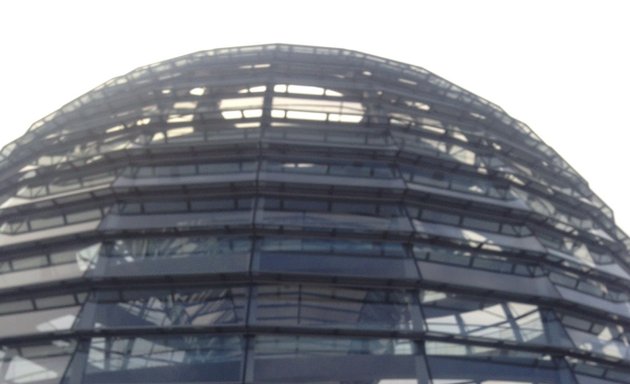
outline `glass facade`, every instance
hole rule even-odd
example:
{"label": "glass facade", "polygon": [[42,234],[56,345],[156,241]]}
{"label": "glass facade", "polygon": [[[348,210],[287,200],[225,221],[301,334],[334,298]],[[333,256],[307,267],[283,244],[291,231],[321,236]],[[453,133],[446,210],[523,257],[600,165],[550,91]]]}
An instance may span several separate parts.
{"label": "glass facade", "polygon": [[286,45],[263,45],[200,52],[143,67],[108,81],[34,124],[24,136],[0,150],[0,384],[146,383],[481,384],[630,384],[630,239],[615,225],[611,211],[568,164],[524,125],[493,104],[421,68],[348,50]]}

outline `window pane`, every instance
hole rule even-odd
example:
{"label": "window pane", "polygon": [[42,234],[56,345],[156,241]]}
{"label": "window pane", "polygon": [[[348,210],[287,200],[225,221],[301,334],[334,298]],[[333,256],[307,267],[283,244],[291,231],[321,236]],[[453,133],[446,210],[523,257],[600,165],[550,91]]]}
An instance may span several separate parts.
{"label": "window pane", "polygon": [[234,288],[200,289],[177,288],[174,292],[150,290],[134,291],[135,290],[122,291],[122,298],[113,291],[99,292],[98,298],[92,298],[85,306],[84,314],[91,314],[82,316],[80,323],[81,327],[92,329],[95,323],[104,328],[139,327],[208,326],[212,325],[243,324],[246,304],[246,289],[241,287]]}
{"label": "window pane", "polygon": [[410,330],[418,326],[414,321],[419,322],[419,313],[412,314],[416,309],[410,306],[411,297],[405,291],[389,290],[366,290],[343,288],[332,288],[311,286],[286,285],[282,286],[257,286],[256,312],[256,321],[261,324],[276,325],[302,325],[312,327],[342,327],[372,329],[403,330]]}
{"label": "window pane", "polygon": [[243,351],[243,340],[238,337],[222,336],[189,335],[165,337],[155,336],[124,338],[95,338],[90,341],[87,363],[82,383],[108,383],[137,382],[166,383],[183,383],[232,382],[240,380]]}
{"label": "window pane", "polygon": [[32,383],[40,383],[44,384],[57,383],[63,376],[70,361],[71,356],[75,349],[75,344],[73,341],[61,340],[52,340],[54,341],[35,344],[26,344],[14,346],[2,346],[2,352],[0,352],[0,365],[3,369],[4,376],[2,382],[9,384]]}
{"label": "window pane", "polygon": [[251,250],[251,242],[250,238],[232,237],[167,237],[124,239],[114,241],[104,252],[104,257],[99,258],[98,266],[89,272],[92,274],[119,276],[130,276],[186,274],[241,272],[248,269]]}
{"label": "window pane", "polygon": [[384,339],[363,339],[292,336],[257,336],[253,347],[254,361],[253,373],[255,382],[278,383],[349,383],[416,383],[418,371],[415,346],[408,340]]}
{"label": "window pane", "polygon": [[546,336],[541,314],[537,306],[523,303],[495,301],[470,296],[437,292],[427,291],[422,293],[420,299],[422,303],[425,320],[430,331],[460,335],[468,337],[480,337],[493,339],[517,341],[523,343],[529,342],[545,344],[552,342]]}

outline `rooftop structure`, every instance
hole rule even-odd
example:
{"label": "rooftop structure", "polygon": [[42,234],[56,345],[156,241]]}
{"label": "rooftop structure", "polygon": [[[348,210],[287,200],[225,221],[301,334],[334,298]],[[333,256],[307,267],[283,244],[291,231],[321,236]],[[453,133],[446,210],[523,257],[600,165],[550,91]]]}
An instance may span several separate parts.
{"label": "rooftop structure", "polygon": [[0,150],[0,383],[162,383],[585,384],[630,383],[630,240],[614,224],[612,212],[589,188],[585,180],[525,125],[507,115],[501,108],[421,68],[349,50],[287,45],[266,45],[199,52],[143,67],[107,82],[34,124],[24,136]]}

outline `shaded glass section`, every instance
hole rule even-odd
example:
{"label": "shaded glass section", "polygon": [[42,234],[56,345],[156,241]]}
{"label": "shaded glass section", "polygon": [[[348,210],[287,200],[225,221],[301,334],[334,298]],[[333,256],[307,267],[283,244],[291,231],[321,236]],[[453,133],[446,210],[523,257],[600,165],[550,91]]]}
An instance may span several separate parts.
{"label": "shaded glass section", "polygon": [[[242,368],[243,350],[243,342],[241,338],[232,336],[217,336],[189,335],[187,336],[154,336],[122,338],[94,338],[89,343],[85,369],[82,373],[81,383],[113,383],[134,382],[157,383],[178,383],[239,382]],[[72,364],[81,364],[81,356],[78,356]]]}
{"label": "shaded glass section", "polygon": [[257,243],[253,269],[263,272],[280,272],[335,276],[339,275],[350,276],[360,276],[382,278],[401,278],[412,279],[417,278],[417,273],[412,260],[408,256],[403,244],[392,242],[323,238],[267,237]]}
{"label": "shaded glass section", "polygon": [[[290,123],[272,121],[270,127],[272,128],[264,131],[264,138],[266,139],[289,144],[322,144],[339,146],[340,144],[351,147],[384,147],[391,144],[392,140],[390,136],[385,132],[381,132],[368,130],[358,130],[342,129],[335,123],[335,129],[323,129],[315,125]],[[301,128],[296,131],[296,127]]]}
{"label": "shaded glass section", "polygon": [[341,162],[331,159],[327,162],[323,162],[322,159],[306,159],[302,160],[296,159],[287,159],[283,161],[276,159],[264,161],[261,171],[288,174],[299,174],[328,176],[362,178],[379,179],[390,179],[396,177],[393,171],[388,164],[352,162]]}
{"label": "shaded glass section", "polygon": [[78,177],[74,175],[68,175],[57,177],[49,181],[45,184],[39,183],[30,183],[21,187],[16,193],[17,197],[32,199],[42,197],[47,195],[51,195],[88,188],[111,183],[115,179],[116,171],[109,171],[98,174],[89,174]]}
{"label": "shaded glass section", "polygon": [[16,300],[8,300],[0,301],[0,337],[9,337],[39,333],[43,333],[68,330],[73,328],[82,304],[86,298],[86,293],[65,293],[67,294],[43,295],[35,297],[26,297]]}
{"label": "shaded glass section", "polygon": [[204,175],[213,175],[217,174],[226,175],[231,175],[239,173],[247,173],[257,171],[257,161],[235,161],[233,162],[207,163],[179,164],[167,165],[148,165],[131,167],[125,170],[123,176],[140,179],[147,178],[173,178],[189,176]]}
{"label": "shaded glass section", "polygon": [[47,342],[22,344],[9,346],[2,346],[0,353],[0,377],[3,383],[12,384],[26,383],[47,384],[55,384],[60,383],[72,356],[76,345],[74,341],[66,340],[55,340]]}
{"label": "shaded glass section", "polygon": [[602,319],[595,319],[576,313],[559,312],[558,315],[567,333],[574,345],[583,350],[597,352],[615,358],[619,358],[630,360],[630,332],[627,325],[618,324]]}
{"label": "shaded glass section", "polygon": [[97,275],[130,276],[176,274],[225,273],[239,271],[247,271],[251,249],[251,240],[246,237],[210,236],[198,236],[196,237],[151,237],[114,240],[106,246],[93,273]]}
{"label": "shaded glass section", "polygon": [[516,302],[502,301],[455,294],[431,291],[423,291],[420,297],[426,322],[429,331],[459,335],[464,336],[516,341],[520,343],[533,343],[546,344],[551,342],[546,334],[542,316],[539,308],[535,305]]}
{"label": "shaded glass section", "polygon": [[426,342],[426,348],[427,360],[434,382],[443,383],[477,383],[559,384],[563,384],[567,381],[561,381],[556,364],[548,354],[504,349],[500,348],[437,342]]}
{"label": "shaded glass section", "polygon": [[51,211],[42,211],[38,210],[29,214],[23,214],[14,219],[4,221],[0,227],[0,234],[14,235],[29,232],[47,230],[45,229],[59,228],[70,225],[92,221],[96,221],[102,218],[103,214],[103,210],[108,208],[92,207],[82,207],[82,209],[73,208],[75,209],[67,212]]}
{"label": "shaded glass section", "polygon": [[361,384],[394,382],[416,383],[418,364],[416,348],[413,343],[407,340],[379,339],[354,339],[339,337],[333,338],[298,336],[258,336],[253,347],[253,381],[258,382],[281,383],[315,383],[322,382],[339,384],[349,382]]}
{"label": "shaded glass section", "polygon": [[26,256],[20,258],[10,259],[5,259],[0,262],[0,289],[16,287],[38,283],[52,282],[81,277],[87,271],[93,268],[98,259],[101,244],[94,244],[83,248],[63,250]]}
{"label": "shaded glass section", "polygon": [[373,231],[411,231],[409,220],[399,204],[382,202],[287,198],[275,198],[265,197],[259,201],[258,210],[256,214],[256,223],[271,228],[297,228],[317,232],[328,232],[336,228],[354,232]]}
{"label": "shaded glass section", "polygon": [[449,170],[446,167],[442,168],[437,164],[433,167],[419,168],[420,167],[401,166],[401,173],[404,180],[411,184],[418,184],[432,187],[448,189],[455,191],[485,196],[498,199],[512,199],[515,197],[511,194],[507,184],[502,185],[499,183],[488,180],[485,175],[465,174],[460,174]]}
{"label": "shaded glass section", "polygon": [[209,326],[224,325],[234,325],[244,323],[244,319],[247,296],[246,289],[241,287],[231,288],[194,288],[179,287],[172,289],[163,288],[139,290],[103,291],[96,292],[84,306],[78,327],[89,329],[94,328],[155,327]]}
{"label": "shaded glass section", "polygon": [[291,285],[261,285],[256,288],[256,305],[252,311],[255,317],[254,321],[259,324],[272,325],[361,329],[402,330],[420,329],[420,315],[417,306],[413,305],[411,296],[408,292],[397,290],[369,290],[338,287],[334,288],[323,286]]}
{"label": "shaded glass section", "polygon": [[414,244],[413,251],[415,257],[420,260],[488,271],[499,273],[513,274],[528,277],[533,277],[542,276],[546,274],[545,270],[535,263],[530,263],[520,260],[512,259],[504,255],[497,253],[483,252],[471,249],[453,248],[439,246],[426,244]]}
{"label": "shaded glass section", "polygon": [[576,377],[578,384],[624,384],[628,382],[628,378],[630,378],[630,369],[627,367],[616,367],[604,364],[600,364],[570,357],[566,359],[572,367]]}
{"label": "shaded glass section", "polygon": [[241,226],[250,227],[252,222],[252,209],[254,201],[252,198],[215,197],[215,199],[201,198],[195,198],[187,196],[176,196],[169,199],[146,199],[146,201],[135,201],[131,200],[120,202],[113,207],[111,214],[104,218],[100,228],[111,229],[146,230],[168,227],[182,230],[198,228],[207,228],[224,229],[235,226]]}

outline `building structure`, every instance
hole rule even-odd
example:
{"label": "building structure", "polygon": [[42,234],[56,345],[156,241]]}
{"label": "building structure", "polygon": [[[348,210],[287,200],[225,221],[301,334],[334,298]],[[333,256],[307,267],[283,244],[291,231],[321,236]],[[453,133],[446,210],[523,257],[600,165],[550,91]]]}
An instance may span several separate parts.
{"label": "building structure", "polygon": [[286,45],[264,45],[201,52],[146,66],[109,81],[34,124],[25,135],[0,152],[0,383],[286,383],[585,384],[630,383],[629,238],[615,226],[611,210],[588,188],[587,182],[528,128],[495,105],[423,69],[409,65],[348,50]]}

